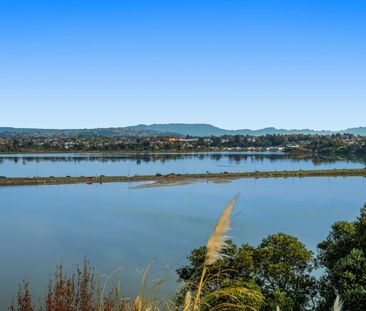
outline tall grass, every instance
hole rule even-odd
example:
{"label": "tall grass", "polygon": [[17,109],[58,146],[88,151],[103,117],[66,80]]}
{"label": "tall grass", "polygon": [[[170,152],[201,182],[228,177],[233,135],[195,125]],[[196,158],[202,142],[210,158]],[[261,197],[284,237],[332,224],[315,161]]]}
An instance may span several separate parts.
{"label": "tall grass", "polygon": [[193,310],[199,310],[199,303],[203,285],[204,280],[207,270],[207,266],[211,265],[222,258],[222,251],[225,247],[228,239],[227,234],[230,228],[231,222],[230,215],[231,217],[232,210],[237,200],[237,196],[229,202],[229,203],[223,212],[216,225],[206,245],[207,251],[201,276],[196,296],[194,303]]}
{"label": "tall grass", "polygon": [[337,294],[333,307],[333,311],[342,311],[343,306],[343,302],[340,300],[340,296],[338,295]]}
{"label": "tall grass", "polygon": [[[163,281],[159,280],[148,286],[148,275],[151,268],[151,263],[144,271],[140,286],[139,294],[134,298],[128,298],[122,295],[120,290],[120,286],[114,285],[110,286],[109,282],[112,276],[108,276],[106,280],[102,285],[86,259],[82,268],[76,268],[75,272],[69,275],[64,272],[62,266],[58,266],[52,280],[50,279],[46,295],[39,302],[37,307],[35,306],[30,293],[29,284],[26,280],[19,289],[17,296],[17,300],[8,308],[12,311],[124,311],[173,310],[171,301],[159,298],[159,291]],[[108,291],[107,287],[112,287]]]}

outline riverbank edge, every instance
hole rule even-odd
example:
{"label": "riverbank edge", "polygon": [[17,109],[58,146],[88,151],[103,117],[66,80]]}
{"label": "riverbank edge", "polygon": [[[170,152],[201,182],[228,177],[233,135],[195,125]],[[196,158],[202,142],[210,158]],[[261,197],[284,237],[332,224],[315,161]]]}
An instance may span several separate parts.
{"label": "riverbank edge", "polygon": [[84,184],[120,182],[154,182],[163,184],[176,183],[185,183],[189,181],[209,180],[216,181],[227,181],[246,178],[285,178],[294,177],[298,178],[313,177],[366,177],[366,168],[360,169],[343,169],[321,170],[309,170],[287,171],[275,171],[261,172],[257,171],[253,172],[230,172],[198,174],[188,174],[146,175],[124,176],[89,176],[67,177],[33,177],[27,178],[23,177],[5,178],[0,178],[0,186],[16,186],[39,185]]}
{"label": "riverbank edge", "polygon": [[[271,147],[268,151],[267,147],[249,148],[245,148],[237,149],[233,148],[220,148],[215,150],[208,148],[180,150],[173,149],[151,150],[126,150],[114,151],[78,150],[40,150],[0,151],[0,155],[28,155],[51,154],[98,154],[102,155],[109,154],[170,154],[183,154],[206,153],[220,153],[224,152],[231,153],[236,153],[251,152],[255,153],[259,152],[261,153],[270,152],[282,154],[286,154],[285,150],[279,150],[275,147]],[[307,155],[311,155],[311,153],[303,153]],[[296,153],[292,153],[296,155]],[[301,155],[301,153],[298,154]]]}

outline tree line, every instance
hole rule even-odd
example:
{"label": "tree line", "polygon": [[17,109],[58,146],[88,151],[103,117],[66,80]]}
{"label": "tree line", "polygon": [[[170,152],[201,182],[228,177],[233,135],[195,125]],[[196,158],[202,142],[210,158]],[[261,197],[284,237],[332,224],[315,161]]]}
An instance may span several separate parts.
{"label": "tree line", "polygon": [[255,149],[264,150],[267,148],[276,148],[284,151],[288,153],[303,154],[328,155],[366,155],[366,137],[347,134],[321,135],[310,135],[294,134],[292,135],[270,135],[258,136],[234,135],[203,137],[161,137],[157,136],[141,137],[105,137],[101,136],[89,137],[64,137],[60,136],[48,137],[35,137],[18,135],[9,137],[0,137],[0,152],[6,153],[33,152],[137,152],[190,151],[249,150]]}

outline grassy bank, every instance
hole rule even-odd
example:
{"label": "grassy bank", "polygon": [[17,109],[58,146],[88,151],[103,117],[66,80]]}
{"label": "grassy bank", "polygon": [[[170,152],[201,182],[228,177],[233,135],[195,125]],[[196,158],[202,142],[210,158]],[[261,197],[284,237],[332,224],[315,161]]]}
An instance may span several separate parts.
{"label": "grassy bank", "polygon": [[220,173],[192,174],[179,174],[157,175],[116,176],[97,176],[61,177],[34,177],[26,178],[22,177],[10,178],[0,178],[0,186],[42,185],[76,184],[84,183],[88,184],[99,183],[122,182],[154,182],[158,184],[171,184],[184,183],[202,180],[223,181],[227,181],[244,178],[283,178],[296,177],[300,178],[311,177],[342,177],[361,176],[366,177],[366,168],[362,169],[343,169],[321,170],[309,170],[287,171],[277,171],[261,172],[257,171],[253,172],[238,172],[230,173],[226,172]]}

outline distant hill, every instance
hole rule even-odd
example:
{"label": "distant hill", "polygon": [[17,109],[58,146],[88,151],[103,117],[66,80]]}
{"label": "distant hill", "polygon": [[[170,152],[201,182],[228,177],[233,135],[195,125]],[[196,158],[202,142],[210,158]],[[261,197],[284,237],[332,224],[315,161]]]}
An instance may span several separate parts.
{"label": "distant hill", "polygon": [[324,130],[319,131],[308,129],[278,129],[271,127],[255,130],[248,129],[228,130],[224,129],[208,124],[196,124],[172,123],[170,124],[158,124],[146,125],[142,124],[134,126],[110,128],[80,129],[47,129],[25,128],[0,127],[0,136],[22,134],[27,135],[48,137],[51,136],[76,136],[91,137],[96,136],[111,137],[122,136],[126,137],[137,136],[184,136],[188,135],[193,136],[211,136],[234,135],[248,135],[257,136],[269,134],[276,134],[280,135],[291,134],[313,134],[326,135],[340,133],[345,133],[366,136],[366,127],[349,128],[345,130],[333,131]]}
{"label": "distant hill", "polygon": [[141,125],[131,126],[126,128],[133,130],[146,131],[150,130],[163,133],[168,132],[174,132],[182,135],[199,136],[211,136],[234,135],[246,135],[259,136],[269,134],[276,134],[280,135],[291,134],[312,134],[327,135],[337,133],[348,133],[358,135],[366,135],[366,127],[353,128],[340,131],[329,131],[327,130],[317,131],[309,129],[278,129],[271,127],[255,130],[248,129],[228,130],[224,129],[208,124],[196,124],[174,123],[169,124],[163,124]]}
{"label": "distant hill", "polygon": [[236,130],[235,132],[236,134],[247,135],[259,136],[263,135],[272,134],[282,135],[289,134],[311,134],[328,135],[336,132],[334,132],[325,130],[317,131],[309,129],[289,129],[291,130],[283,129],[278,129],[271,127],[267,127],[269,128],[265,128],[256,130],[242,129],[244,130]]}
{"label": "distant hill", "polygon": [[174,123],[169,124],[157,124],[147,125],[139,124],[141,125],[131,126],[127,127],[127,129],[142,131],[150,130],[162,133],[172,132],[183,135],[198,136],[221,136],[227,134],[228,132],[227,130],[219,128],[209,124],[194,124]]}
{"label": "distant hill", "polygon": [[343,131],[341,131],[341,133],[345,133],[357,135],[364,136],[366,136],[366,127],[359,127],[355,128],[350,128]]}
{"label": "distant hill", "polygon": [[129,137],[141,136],[142,137],[158,135],[175,136],[180,136],[179,134],[167,132],[168,133],[159,133],[155,131],[147,129],[145,130],[135,130],[127,128],[106,128],[84,129],[47,129],[25,128],[0,127],[0,136],[15,135],[19,134],[38,137],[62,136],[67,137],[73,137],[77,136],[86,137],[114,137],[118,136]]}

